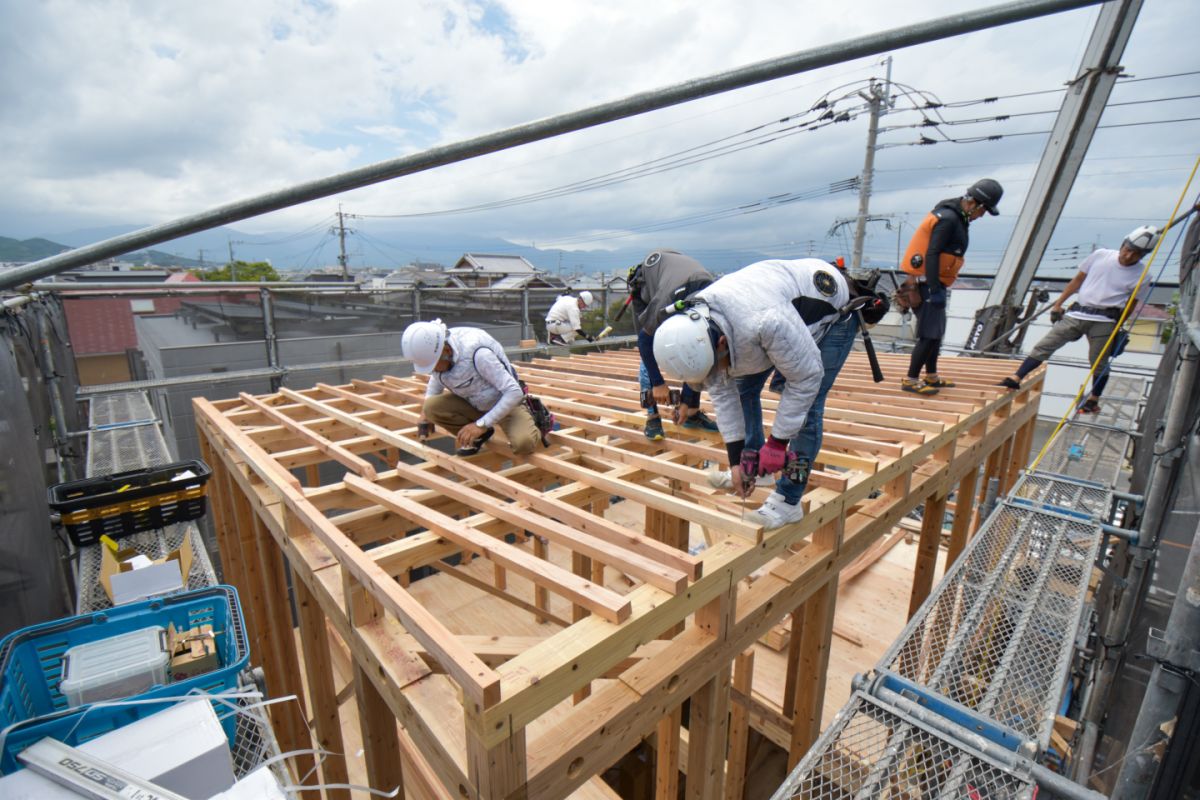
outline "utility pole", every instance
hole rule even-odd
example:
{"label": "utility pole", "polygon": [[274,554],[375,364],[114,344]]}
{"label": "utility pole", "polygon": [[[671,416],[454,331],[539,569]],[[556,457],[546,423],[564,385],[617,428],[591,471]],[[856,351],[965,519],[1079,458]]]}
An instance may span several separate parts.
{"label": "utility pole", "polygon": [[198,260],[200,264],[200,269],[203,270],[205,269],[204,253],[206,251],[202,248],[198,248]]}
{"label": "utility pole", "polygon": [[349,217],[353,218],[353,215],[343,213],[340,203],[336,214],[338,221],[336,229],[339,239],[339,254],[338,261],[341,268],[342,277],[343,281],[349,282],[348,261],[345,246],[345,239],[347,231],[344,222],[345,218]]}
{"label": "utility pole", "polygon": [[237,280],[236,271],[236,264],[233,246],[235,241],[227,238],[229,256],[230,274],[230,281],[232,282]]}
{"label": "utility pole", "polygon": [[852,254],[851,269],[856,271],[861,268],[866,225],[869,214],[869,200],[872,189],[876,143],[880,118],[890,100],[892,57],[885,58],[886,70],[885,82],[882,86],[872,79],[868,93],[858,92],[868,102],[870,110],[867,145],[860,188],[858,213]]}

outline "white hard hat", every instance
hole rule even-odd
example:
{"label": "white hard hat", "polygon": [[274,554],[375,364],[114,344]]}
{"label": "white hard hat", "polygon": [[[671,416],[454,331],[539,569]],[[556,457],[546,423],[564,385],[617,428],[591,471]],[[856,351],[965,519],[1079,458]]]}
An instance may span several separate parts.
{"label": "white hard hat", "polygon": [[594,299],[592,293],[586,290],[584,290],[579,293],[579,299],[583,302],[585,307],[590,307],[592,304]]}
{"label": "white hard hat", "polygon": [[1153,226],[1140,226],[1128,234],[1123,243],[1143,253],[1153,250],[1158,240],[1159,233],[1157,228]]}
{"label": "white hard hat", "polygon": [[709,314],[706,306],[695,306],[682,313],[669,317],[654,331],[653,352],[661,372],[665,375],[692,384],[702,384],[714,365],[715,353],[709,333]]}
{"label": "white hard hat", "polygon": [[416,372],[424,374],[431,373],[441,356],[448,330],[439,318],[429,322],[414,322],[407,327],[402,336],[402,354],[411,361]]}

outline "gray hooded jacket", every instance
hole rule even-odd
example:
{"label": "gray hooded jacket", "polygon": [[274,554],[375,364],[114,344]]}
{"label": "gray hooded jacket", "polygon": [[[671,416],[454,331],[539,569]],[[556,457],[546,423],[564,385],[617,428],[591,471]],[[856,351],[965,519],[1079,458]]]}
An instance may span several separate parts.
{"label": "gray hooded jacket", "polygon": [[[776,368],[786,381],[770,435],[787,441],[800,433],[825,371],[817,343],[838,317],[836,310],[850,301],[847,283],[837,270],[819,259],[759,261],[725,276],[694,296],[693,300],[707,304],[713,320],[727,338],[731,362],[728,371],[714,370],[704,382],[716,409],[718,426],[725,442],[744,441],[746,434],[740,399],[734,379]],[[806,299],[825,302],[809,303],[809,308],[828,306],[807,315],[808,325],[793,301]]]}

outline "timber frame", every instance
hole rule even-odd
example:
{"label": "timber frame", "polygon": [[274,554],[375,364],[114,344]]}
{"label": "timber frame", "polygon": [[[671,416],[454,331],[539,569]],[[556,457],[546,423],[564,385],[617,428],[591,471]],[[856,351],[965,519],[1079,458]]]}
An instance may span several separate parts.
{"label": "timber frame", "polygon": [[[519,374],[559,418],[549,448],[516,458],[498,434],[478,456],[462,460],[415,438],[424,380],[393,377],[194,404],[203,454],[212,469],[211,508],[226,579],[239,588],[254,652],[272,695],[297,694],[308,702],[272,706],[273,722],[285,750],[316,746],[344,753],[330,645],[349,650],[367,776],[372,786],[387,791],[403,781],[464,798],[558,798],[572,794],[644,740],[656,743],[656,797],[675,798],[682,768],[688,798],[741,797],[747,728],[766,726],[789,743],[789,764],[796,763],[819,734],[838,576],[885,539],[906,513],[925,504],[909,615],[931,591],[948,498],[954,513],[948,558],[956,558],[980,521],[975,508],[994,477],[1006,492],[1027,460],[1045,371],[1034,372],[1015,393],[994,386],[1013,369],[1011,362],[944,357],[943,369],[958,385],[927,399],[898,391],[907,356],[881,356],[888,382],[874,384],[863,354],[852,354],[827,399],[822,450],[804,500],[808,513],[800,523],[766,533],[741,518],[741,502],[708,486],[705,462],[728,465],[717,434],[675,428],[664,418],[668,439],[650,443],[641,434],[636,351],[615,351],[517,363]],[[508,637],[502,617],[486,635],[456,633],[409,592],[411,572],[423,566],[454,576],[547,621],[544,639]],[[792,625],[783,702],[770,710],[752,698],[753,644],[790,615]],[[613,497],[645,506],[644,529],[621,525],[603,516]],[[320,765],[325,782],[346,782],[346,761],[333,755]],[[492,561],[492,581],[469,576],[459,566],[476,556]],[[518,597],[507,589],[508,573],[532,580],[532,596]],[[703,531],[707,546],[695,556],[686,551],[692,522]],[[568,599],[571,620],[552,614],[549,593]],[[570,570],[547,559],[547,547],[571,552]],[[605,587],[606,573],[625,575],[624,592]],[[289,586],[298,621],[301,659],[290,620]],[[690,699],[689,723],[681,729],[681,705]],[[776,403],[763,395],[767,423]]]}

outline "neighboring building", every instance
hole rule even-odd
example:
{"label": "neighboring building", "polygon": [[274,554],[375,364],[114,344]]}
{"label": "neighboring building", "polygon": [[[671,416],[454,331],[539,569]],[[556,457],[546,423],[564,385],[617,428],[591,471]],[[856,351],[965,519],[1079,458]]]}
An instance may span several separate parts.
{"label": "neighboring building", "polygon": [[533,289],[560,288],[565,284],[559,279],[539,270],[522,256],[466,253],[458,261],[446,274],[458,280],[466,287],[478,288]]}
{"label": "neighboring building", "polygon": [[[171,314],[180,309],[181,297],[151,297],[132,295],[123,298],[119,292],[102,296],[72,294],[64,291],[62,297],[81,386],[127,381],[138,375],[138,342],[134,319],[140,315]],[[169,273],[162,270],[115,270],[90,270],[64,274],[61,278],[70,277],[80,284],[102,281],[161,283],[199,282],[190,272]]]}

